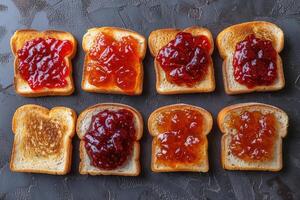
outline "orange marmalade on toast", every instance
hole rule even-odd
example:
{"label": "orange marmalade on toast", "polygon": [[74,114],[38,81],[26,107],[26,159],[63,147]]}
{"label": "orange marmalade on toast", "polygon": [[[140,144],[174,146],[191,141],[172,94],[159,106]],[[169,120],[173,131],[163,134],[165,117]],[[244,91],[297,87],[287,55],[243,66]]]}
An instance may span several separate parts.
{"label": "orange marmalade on toast", "polygon": [[138,41],[131,36],[126,36],[122,37],[120,41],[115,40],[112,36],[106,33],[101,32],[97,36],[91,48],[88,53],[88,61],[86,71],[88,78],[88,82],[93,85],[97,87],[106,88],[117,87],[121,89],[127,93],[133,93],[137,82],[137,78],[139,74],[140,60],[138,49]]}
{"label": "orange marmalade on toast", "polygon": [[166,74],[167,80],[172,83],[178,85],[185,85],[192,88],[195,84],[204,79],[205,75],[207,74],[208,68],[210,62],[209,53],[211,46],[208,38],[204,35],[198,36],[194,36],[190,33],[184,32],[179,32],[173,40],[172,40],[157,53],[156,59]]}
{"label": "orange marmalade on toast", "polygon": [[28,84],[32,90],[36,90],[46,88],[61,88],[66,86],[67,82],[66,78],[70,75],[70,68],[65,61],[65,57],[71,53],[73,48],[72,43],[68,40],[60,40],[53,38],[37,38],[26,42],[22,48],[17,51],[18,64],[17,69],[20,75]]}
{"label": "orange marmalade on toast", "polygon": [[231,140],[229,148],[233,155],[243,160],[248,161],[260,161],[271,160],[273,157],[274,145],[274,141],[276,141],[276,120],[274,114],[269,113],[267,114],[263,114],[258,111],[254,111],[250,112],[248,111],[244,111],[240,114],[236,114],[232,115],[229,125],[230,128],[236,130],[236,133],[231,136]]}
{"label": "orange marmalade on toast", "polygon": [[32,153],[37,156],[47,156],[56,154],[60,152],[63,141],[63,134],[64,128],[58,120],[49,118],[32,113],[27,116],[26,125],[26,132],[28,133],[25,137],[25,145],[26,153]]}
{"label": "orange marmalade on toast", "polygon": [[165,165],[171,167],[176,167],[177,164],[197,164],[202,158],[201,147],[204,141],[203,130],[203,118],[202,114],[197,111],[186,109],[184,110],[177,110],[167,111],[158,116],[159,120],[157,124],[157,128],[159,135],[154,139],[154,143],[158,148],[155,153],[156,159],[157,157],[157,162]]}
{"label": "orange marmalade on toast", "polygon": [[271,41],[258,38],[253,34],[249,35],[243,40],[236,44],[236,48],[233,57],[234,77],[237,82],[250,88],[257,86],[268,85],[272,85],[275,81],[277,77],[277,52],[273,47]]}

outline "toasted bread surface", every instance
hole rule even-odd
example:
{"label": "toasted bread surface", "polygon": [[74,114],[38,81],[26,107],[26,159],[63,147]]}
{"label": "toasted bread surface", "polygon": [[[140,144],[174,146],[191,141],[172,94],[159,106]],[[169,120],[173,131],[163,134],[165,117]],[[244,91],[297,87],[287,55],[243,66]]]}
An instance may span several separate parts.
{"label": "toasted bread surface", "polygon": [[[235,94],[248,93],[256,91],[274,91],[282,89],[285,85],[285,81],[283,69],[282,61],[279,54],[282,50],[284,46],[284,34],[282,30],[276,25],[272,23],[263,21],[253,21],[234,25],[227,28],[220,32],[217,37],[216,42],[220,55],[224,59],[222,67],[223,72],[223,76],[225,91],[228,94]],[[257,86],[253,88],[248,88],[248,87],[237,82],[234,77],[233,73],[234,71],[232,61],[233,63],[233,55],[235,51],[236,44],[241,41],[245,39],[249,34],[253,34],[258,38],[271,41],[274,48],[277,52],[277,78],[272,85],[266,86]]]}
{"label": "toasted bread surface", "polygon": [[[156,75],[156,89],[158,93],[163,94],[173,94],[188,93],[192,93],[211,92],[215,90],[215,83],[213,63],[211,56],[213,52],[214,48],[214,42],[213,37],[211,33],[208,29],[196,26],[195,26],[184,29],[159,29],[154,31],[149,35],[148,42],[149,48],[151,53],[154,58],[155,56],[154,64]],[[196,83],[193,87],[189,87],[184,85],[179,85],[171,83],[167,80],[166,75],[156,58],[157,55],[162,48],[167,45],[170,41],[174,39],[179,32],[186,32],[190,33],[194,36],[198,36],[202,35],[206,36],[209,40],[211,47],[209,54],[210,58],[210,62],[207,73],[203,80],[199,81],[199,83]]]}
{"label": "toasted bread surface", "polygon": [[[288,121],[288,115],[282,110],[276,107],[267,104],[257,103],[240,103],[242,104],[237,104],[226,107],[219,112],[217,120],[219,128],[223,134],[221,142],[221,149],[222,165],[224,169],[233,170],[251,170],[274,171],[278,171],[282,169],[282,139],[287,135]],[[273,113],[276,119],[276,138],[274,142],[274,154],[272,160],[262,161],[253,162],[245,161],[233,155],[230,150],[229,146],[231,141],[232,135],[236,134],[235,130],[229,127],[228,123],[229,123],[233,114],[239,114],[245,111],[250,111],[248,112],[258,111],[265,114]]]}
{"label": "toasted bread surface", "polygon": [[[136,95],[141,95],[143,88],[143,79],[144,73],[143,68],[143,64],[142,62],[144,58],[146,53],[147,43],[146,39],[143,36],[136,32],[126,29],[115,27],[100,27],[88,29],[87,33],[83,37],[82,45],[83,49],[86,54],[85,56],[83,74],[82,81],[81,85],[83,90],[88,92],[107,93],[117,94]],[[139,45],[138,46],[138,52],[140,60],[139,65],[137,71],[137,79],[135,87],[132,93],[128,93],[124,91],[120,88],[116,86],[112,86],[106,87],[107,86],[99,87],[95,86],[89,83],[88,78],[87,67],[88,63],[94,63],[87,55],[93,45],[95,40],[99,33],[104,33],[112,36],[116,41],[120,41],[123,37],[130,36],[137,40]]]}
{"label": "toasted bread surface", "polygon": [[72,109],[64,107],[55,107],[50,110],[44,107],[32,104],[27,104],[18,108],[15,113],[12,120],[12,130],[14,134],[14,140],[10,164],[10,170],[17,172],[26,172],[41,173],[62,175],[67,173],[71,170],[72,147],[72,139],[75,133],[76,113]]}
{"label": "toasted bread surface", "polygon": [[[149,133],[153,136],[152,145],[152,158],[151,165],[152,171],[157,172],[170,172],[181,171],[202,172],[206,172],[209,170],[208,155],[208,143],[206,135],[208,135],[212,128],[213,123],[213,119],[210,113],[202,108],[186,104],[172,104],[174,105],[163,106],[152,112],[148,119],[148,127]],[[167,166],[158,162],[156,157],[156,153],[159,149],[155,141],[160,133],[157,129],[157,125],[160,119],[164,113],[169,112],[175,110],[193,110],[199,112],[203,117],[203,135],[204,143],[199,150],[199,154],[201,154],[201,159],[199,163],[183,164],[179,163],[174,166],[176,167]]]}
{"label": "toasted bread surface", "polygon": [[[139,140],[141,139],[143,132],[143,120],[141,114],[135,109],[129,106],[123,104],[111,103],[102,103],[89,107],[82,112],[79,116],[77,121],[76,130],[77,134],[80,139],[80,156],[81,162],[80,160],[79,170],[80,174],[101,175],[110,175],[131,176],[138,176],[141,170],[140,167],[140,163],[139,159],[140,153],[140,145]],[[91,165],[89,156],[84,145],[84,141],[82,140],[84,136],[89,128],[91,122],[92,116],[106,109],[111,110],[118,111],[116,110],[124,109],[128,110],[133,113],[134,117],[134,121],[136,133],[136,140],[134,143],[132,154],[124,165],[117,168],[113,170],[106,170],[100,169]]]}
{"label": "toasted bread surface", "polygon": [[[14,85],[16,93],[22,96],[29,97],[48,96],[52,96],[56,95],[63,96],[72,94],[75,90],[72,75],[72,64],[71,59],[75,56],[77,47],[77,42],[73,35],[67,32],[54,30],[48,30],[41,32],[31,29],[24,29],[22,30],[17,30],[12,37],[10,43],[11,49],[15,57],[14,64]],[[28,84],[27,81],[22,78],[18,70],[19,62],[17,55],[18,50],[24,46],[26,42],[37,38],[53,38],[61,40],[69,40],[72,44],[73,48],[71,53],[64,58],[66,63],[70,70],[69,76],[66,77],[67,85],[61,88],[44,88],[37,90],[32,90]]]}

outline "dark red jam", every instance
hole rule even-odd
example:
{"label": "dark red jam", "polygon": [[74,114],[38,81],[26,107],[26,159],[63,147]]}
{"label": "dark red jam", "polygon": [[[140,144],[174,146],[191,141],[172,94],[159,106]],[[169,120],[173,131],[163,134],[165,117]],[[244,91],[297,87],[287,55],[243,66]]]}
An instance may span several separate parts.
{"label": "dark red jam", "polygon": [[72,51],[73,46],[71,42],[67,40],[59,40],[52,38],[42,39],[44,38],[37,38],[26,42],[25,44],[17,53],[19,64],[18,69],[20,74],[23,79],[27,81],[31,89],[36,90],[44,88],[61,88],[67,85],[66,77],[69,76],[70,70],[65,61],[65,56],[69,55]]}
{"label": "dark red jam", "polygon": [[130,36],[122,37],[121,41],[116,41],[113,37],[107,34],[101,33],[96,37],[93,45],[88,54],[90,58],[93,62],[89,63],[87,68],[88,78],[89,83],[98,87],[116,86],[129,93],[134,91],[137,80],[138,73],[137,69],[139,65],[140,61],[138,50],[138,41]]}
{"label": "dark red jam", "polygon": [[157,127],[160,134],[157,137],[156,141],[155,141],[159,148],[159,150],[156,154],[157,160],[158,162],[168,166],[173,167],[179,164],[189,164],[198,163],[201,159],[201,154],[199,152],[203,143],[203,137],[202,133],[203,127],[203,119],[202,115],[198,112],[191,110],[174,110],[172,111],[163,113],[160,119]]}
{"label": "dark red jam", "polygon": [[274,114],[263,114],[257,111],[250,112],[246,111],[238,115],[234,115],[231,120],[230,127],[237,131],[237,133],[233,135],[230,144],[230,149],[234,156],[236,156],[246,161],[256,161],[269,160],[273,159],[274,143],[276,135],[276,122]]}
{"label": "dark red jam", "polygon": [[175,39],[171,41],[165,46],[160,50],[156,58],[162,68],[166,74],[166,77],[168,81],[174,84],[181,85],[185,85],[191,87],[204,78],[207,73],[210,60],[209,59],[209,53],[211,46],[207,37],[202,35],[194,37],[189,33],[181,32],[177,34]]}
{"label": "dark red jam", "polygon": [[236,48],[233,59],[234,75],[236,81],[241,84],[245,85],[249,88],[252,88],[256,86],[269,85],[273,84],[277,77],[277,68],[276,64],[277,58],[277,53],[275,49],[274,49],[270,40],[265,40],[257,38],[252,34],[248,36],[243,40],[236,44]]}
{"label": "dark red jam", "polygon": [[112,170],[117,168],[123,165],[128,159],[132,153],[134,142],[136,138],[133,113],[125,109],[121,109],[117,111],[105,110],[98,113],[92,117],[91,123],[89,128],[83,139],[85,143],[85,147],[89,156],[91,160],[91,165],[106,170]]}

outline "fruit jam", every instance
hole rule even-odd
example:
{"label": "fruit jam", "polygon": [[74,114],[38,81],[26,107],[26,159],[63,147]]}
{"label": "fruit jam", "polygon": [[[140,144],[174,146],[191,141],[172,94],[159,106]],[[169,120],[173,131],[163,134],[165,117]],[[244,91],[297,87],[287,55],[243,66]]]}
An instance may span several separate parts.
{"label": "fruit jam", "polygon": [[105,110],[100,112],[93,116],[91,122],[90,126],[83,139],[85,143],[85,147],[89,156],[91,160],[91,165],[106,170],[112,170],[117,168],[123,165],[128,159],[132,154],[133,146],[136,139],[136,132],[134,124],[134,119],[133,113],[125,109],[121,109],[117,111]]}
{"label": "fruit jam", "polygon": [[263,114],[257,111],[250,112],[246,111],[238,115],[234,115],[231,119],[230,128],[236,129],[237,133],[233,135],[230,143],[230,149],[234,156],[236,156],[243,160],[248,161],[260,161],[269,160],[273,159],[274,143],[276,135],[276,122],[274,114]]}
{"label": "fruit jam", "polygon": [[202,35],[194,37],[189,33],[181,32],[176,35],[175,39],[171,41],[159,51],[156,59],[166,74],[166,77],[168,81],[174,84],[181,85],[185,85],[189,87],[193,86],[204,78],[207,73],[210,60],[209,57],[209,53],[211,46],[207,37]]}
{"label": "fruit jam", "polygon": [[67,85],[66,77],[68,77],[70,73],[70,70],[65,61],[65,57],[71,53],[73,48],[72,43],[67,40],[59,40],[52,38],[42,39],[44,38],[37,38],[26,42],[24,46],[17,52],[18,61],[19,63],[18,70],[22,78],[27,81],[29,85],[32,90],[36,90],[44,88],[61,88]]}
{"label": "fruit jam", "polygon": [[140,60],[138,50],[138,41],[130,36],[122,37],[121,41],[116,41],[112,36],[103,33],[99,33],[95,40],[93,45],[89,52],[88,56],[93,61],[88,63],[87,71],[88,75],[88,79],[89,83],[98,87],[109,87],[116,86],[126,92],[130,93],[134,91],[137,80],[138,73],[138,68],[140,64]]}
{"label": "fruit jam", "polygon": [[201,159],[201,146],[203,143],[203,138],[202,134],[203,128],[203,119],[202,115],[198,112],[193,110],[185,109],[187,110],[174,110],[167,112],[163,113],[157,125],[157,128],[160,133],[154,141],[158,146],[160,151],[156,152],[156,157],[158,162],[171,167],[175,167],[177,163],[178,164],[189,164],[198,163]]}
{"label": "fruit jam", "polygon": [[250,88],[257,86],[265,85],[269,85],[273,84],[277,77],[277,68],[276,64],[277,58],[277,53],[275,49],[274,49],[270,40],[265,40],[257,38],[252,34],[248,36],[243,40],[237,43],[233,58],[234,77],[237,82]]}

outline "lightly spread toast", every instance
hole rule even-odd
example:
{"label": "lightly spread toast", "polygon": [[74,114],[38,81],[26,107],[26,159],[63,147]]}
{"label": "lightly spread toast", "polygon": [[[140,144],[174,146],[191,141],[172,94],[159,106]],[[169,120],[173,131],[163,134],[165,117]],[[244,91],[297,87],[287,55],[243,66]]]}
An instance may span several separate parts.
{"label": "lightly spread toast", "polygon": [[54,30],[48,30],[40,32],[32,29],[24,29],[22,30],[17,30],[12,37],[10,43],[13,55],[15,56],[14,67],[14,84],[15,90],[19,95],[28,97],[49,96],[58,95],[63,96],[72,94],[74,91],[74,85],[72,75],[72,66],[71,59],[76,55],[77,44],[76,40],[72,34],[67,32]]}
{"label": "lightly spread toast", "polygon": [[14,140],[10,164],[10,170],[17,172],[24,172],[41,173],[63,175],[68,173],[71,169],[72,149],[72,139],[75,133],[76,113],[71,109],[64,107],[55,107],[50,110],[44,107],[32,104],[27,104],[18,108],[15,113],[12,120],[12,130],[14,134]]}
{"label": "lightly spread toast", "polygon": [[274,106],[260,103],[242,103],[229,106],[224,108],[219,112],[217,120],[218,121],[218,125],[222,133],[221,148],[222,165],[224,169],[233,170],[252,170],[275,171],[281,170],[282,166],[282,139],[287,135],[288,121],[288,116],[284,111]]}

